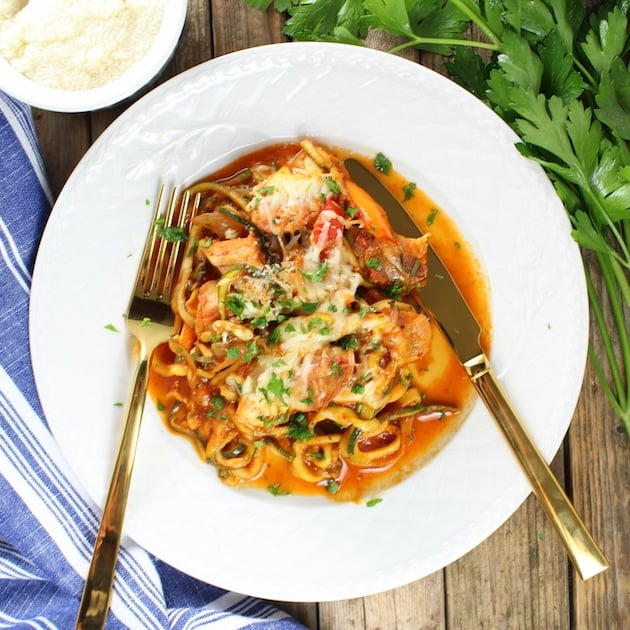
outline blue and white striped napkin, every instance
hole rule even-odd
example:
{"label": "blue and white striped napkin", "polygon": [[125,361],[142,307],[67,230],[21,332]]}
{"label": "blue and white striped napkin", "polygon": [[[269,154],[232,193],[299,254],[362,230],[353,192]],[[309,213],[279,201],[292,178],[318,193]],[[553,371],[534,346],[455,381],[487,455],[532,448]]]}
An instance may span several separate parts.
{"label": "blue and white striped napkin", "polygon": [[[101,511],[86,497],[62,457],[50,433],[37,396],[29,355],[28,318],[30,282],[37,246],[52,204],[34,131],[29,108],[0,92],[0,553],[0,628],[73,628]],[[161,562],[136,545],[122,547],[107,628],[191,628],[278,630],[292,630],[304,627],[267,602],[229,592],[198,581]]]}

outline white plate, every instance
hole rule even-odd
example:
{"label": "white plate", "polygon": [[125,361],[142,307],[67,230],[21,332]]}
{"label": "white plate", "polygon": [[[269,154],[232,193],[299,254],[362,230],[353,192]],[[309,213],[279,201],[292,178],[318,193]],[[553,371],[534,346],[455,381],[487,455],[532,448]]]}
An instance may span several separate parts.
{"label": "white plate", "polygon": [[[564,210],[540,168],[517,153],[514,134],[488,108],[446,78],[409,61],[373,50],[332,44],[292,43],[261,47],[223,56],[190,70],[149,93],[111,125],[80,162],[60,196],[43,237],[34,276],[30,323],[32,356],[40,397],[54,435],[90,495],[102,506],[120,434],[123,412],[114,403],[126,400],[133,359],[123,320],[158,181],[185,184],[225,164],[237,155],[269,143],[305,136],[372,155],[380,150],[393,160],[395,168],[422,187],[453,218],[478,254],[491,284],[494,329],[491,361],[547,460],[553,457],[568,427],[581,385],[587,346],[587,299],[580,257]],[[433,461],[399,485],[380,495],[383,501],[374,507],[230,489],[218,482],[214,469],[201,463],[186,440],[167,433],[151,404],[144,421],[125,526],[128,535],[166,562],[211,584],[264,598],[300,601],[321,601],[363,596],[407,584],[451,563],[485,539],[511,515],[530,492],[528,484],[489,415],[478,403],[460,430]],[[104,328],[116,324],[120,334]]]}

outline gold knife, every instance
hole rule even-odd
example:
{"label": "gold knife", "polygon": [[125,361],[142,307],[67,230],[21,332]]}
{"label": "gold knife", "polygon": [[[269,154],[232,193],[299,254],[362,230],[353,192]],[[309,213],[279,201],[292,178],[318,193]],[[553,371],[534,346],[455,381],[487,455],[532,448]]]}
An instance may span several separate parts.
{"label": "gold knife", "polygon": [[[608,568],[608,562],[530,436],[496,377],[490,364],[480,345],[481,327],[448,271],[433,248],[429,245],[427,257],[429,276],[426,284],[418,293],[422,305],[439,326],[471,380],[475,389],[498,424],[527,477],[537,498],[561,537],[569,556],[582,579],[587,580]],[[421,235],[421,231],[401,203],[380,179],[359,161],[351,158],[344,161],[351,178],[384,208],[395,232],[405,236],[414,237]]]}

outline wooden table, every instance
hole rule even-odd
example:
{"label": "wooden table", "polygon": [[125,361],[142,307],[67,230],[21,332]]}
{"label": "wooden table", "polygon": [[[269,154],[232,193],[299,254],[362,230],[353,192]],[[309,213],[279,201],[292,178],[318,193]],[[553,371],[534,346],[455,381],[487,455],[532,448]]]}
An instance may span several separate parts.
{"label": "wooden table", "polygon": [[[552,465],[555,472],[564,483],[582,517],[610,559],[611,569],[583,583],[568,563],[563,547],[531,495],[510,519],[482,544],[448,567],[414,583],[383,594],[338,602],[279,604],[313,630],[382,629],[538,629],[620,630],[630,626],[630,441],[607,404],[592,370],[587,369],[579,402],[567,436]],[[284,41],[282,17],[270,9],[267,13],[252,9],[241,0],[190,0],[188,17],[178,50],[161,79],[165,80],[201,62],[243,48]],[[76,163],[105,128],[126,108],[122,106],[90,114],[60,114],[34,110],[36,126],[53,193],[58,194]],[[419,61],[440,71],[442,60],[424,54]],[[375,47],[387,46],[376,38],[369,43]]]}

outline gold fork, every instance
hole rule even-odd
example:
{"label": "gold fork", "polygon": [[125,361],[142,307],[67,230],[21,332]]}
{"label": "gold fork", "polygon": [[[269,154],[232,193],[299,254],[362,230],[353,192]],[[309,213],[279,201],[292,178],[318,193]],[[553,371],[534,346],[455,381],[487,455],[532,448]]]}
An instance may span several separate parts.
{"label": "gold fork", "polygon": [[[139,357],[133,378],[125,424],[95,545],[77,617],[76,628],[83,630],[103,628],[109,607],[122,531],[123,522],[148,383],[149,363],[153,350],[173,334],[174,316],[170,303],[185,228],[192,217],[187,216],[189,197],[185,192],[178,209],[176,189],[167,195],[162,184],[155,205],[150,229],[125,318],[128,330],[139,342]],[[167,205],[165,212],[161,213],[165,201]]]}

